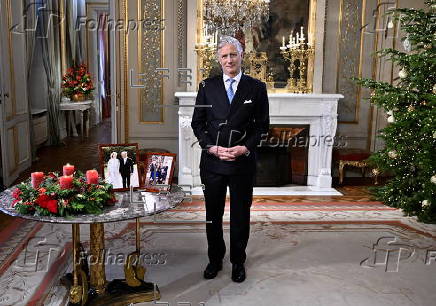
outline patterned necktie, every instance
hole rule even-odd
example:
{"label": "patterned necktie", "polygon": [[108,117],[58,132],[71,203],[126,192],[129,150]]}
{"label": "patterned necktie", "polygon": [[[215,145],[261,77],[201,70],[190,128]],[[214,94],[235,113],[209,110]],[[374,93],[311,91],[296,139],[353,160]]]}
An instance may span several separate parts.
{"label": "patterned necktie", "polygon": [[233,85],[232,87],[233,83],[237,80],[230,78],[226,81],[229,81],[230,82],[229,86],[227,90],[227,94],[229,101],[230,105],[232,102],[232,100],[234,96]]}

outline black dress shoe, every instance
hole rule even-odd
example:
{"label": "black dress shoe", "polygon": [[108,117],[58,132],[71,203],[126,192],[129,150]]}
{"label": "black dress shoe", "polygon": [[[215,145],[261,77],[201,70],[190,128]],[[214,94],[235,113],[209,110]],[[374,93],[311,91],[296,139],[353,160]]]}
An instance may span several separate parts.
{"label": "black dress shoe", "polygon": [[244,281],[246,277],[244,264],[233,264],[232,267],[232,280],[235,282],[239,282],[239,283]]}
{"label": "black dress shoe", "polygon": [[212,279],[216,277],[218,273],[218,272],[222,270],[222,263],[215,264],[209,263],[204,271],[204,278],[207,279]]}

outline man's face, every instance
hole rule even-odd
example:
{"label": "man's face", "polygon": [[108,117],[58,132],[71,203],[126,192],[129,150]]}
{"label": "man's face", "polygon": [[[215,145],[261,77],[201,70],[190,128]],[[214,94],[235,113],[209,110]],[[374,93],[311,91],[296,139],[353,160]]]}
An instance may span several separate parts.
{"label": "man's face", "polygon": [[242,59],[242,54],[238,54],[237,48],[231,44],[225,44],[218,52],[218,59],[224,73],[225,74],[231,77],[235,77],[239,73],[241,69]]}
{"label": "man's face", "polygon": [[124,152],[122,155],[121,153],[122,158],[126,158],[127,156],[126,152],[125,154]]}

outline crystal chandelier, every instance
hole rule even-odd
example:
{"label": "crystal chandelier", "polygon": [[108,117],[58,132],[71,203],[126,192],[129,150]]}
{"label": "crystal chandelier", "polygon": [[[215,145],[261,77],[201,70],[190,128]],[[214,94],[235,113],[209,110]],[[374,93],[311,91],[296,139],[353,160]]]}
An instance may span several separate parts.
{"label": "crystal chandelier", "polygon": [[269,4],[270,0],[203,0],[203,6],[204,10],[203,19],[208,27],[208,31],[214,32],[218,29],[221,33],[234,34],[239,29],[246,29],[258,26],[269,18]]}

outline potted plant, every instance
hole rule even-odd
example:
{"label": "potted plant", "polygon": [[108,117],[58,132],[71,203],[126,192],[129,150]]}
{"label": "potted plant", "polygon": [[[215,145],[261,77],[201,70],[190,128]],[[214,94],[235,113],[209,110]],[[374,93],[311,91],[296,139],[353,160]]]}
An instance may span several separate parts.
{"label": "potted plant", "polygon": [[86,65],[82,64],[81,65],[73,66],[69,68],[64,76],[63,75],[62,82],[63,94],[68,97],[73,101],[83,101],[87,99],[92,99],[92,92],[95,88],[92,81],[91,76],[88,71]]}

